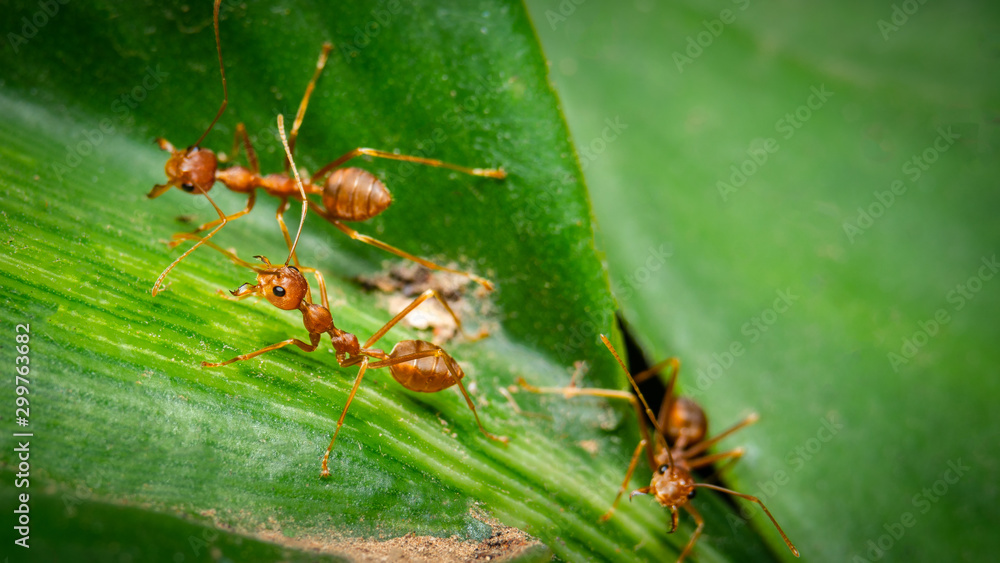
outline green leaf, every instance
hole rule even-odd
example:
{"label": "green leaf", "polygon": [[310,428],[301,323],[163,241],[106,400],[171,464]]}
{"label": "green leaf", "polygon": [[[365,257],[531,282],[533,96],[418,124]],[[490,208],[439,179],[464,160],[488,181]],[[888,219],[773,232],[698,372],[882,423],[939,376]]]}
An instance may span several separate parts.
{"label": "green leaf", "polygon": [[[161,135],[181,147],[201,136],[221,100],[209,3],[12,3],[0,15],[10,48],[3,51],[0,181],[5,252],[0,257],[1,311],[7,327],[0,351],[3,365],[15,366],[14,324],[30,324],[29,425],[17,428],[7,409],[2,465],[5,500],[29,493],[34,554],[68,559],[80,554],[150,560],[308,558],[285,547],[358,536],[384,538],[412,533],[483,540],[491,531],[474,513],[485,512],[538,538],[564,559],[666,559],[688,535],[666,536],[666,512],[648,502],[627,503],[607,525],[597,521],[613,499],[637,438],[632,415],[622,404],[517,396],[526,410],[546,412],[552,421],[520,416],[498,391],[521,377],[540,384],[565,384],[575,361],[589,364],[589,385],[624,388],[624,378],[595,336],[613,330],[614,304],[593,238],[590,205],[534,32],[520,3],[499,1],[315,5],[305,1],[225,3],[221,30],[230,96],[229,109],[202,146],[228,152],[236,123],[246,123],[265,171],[280,171],[283,156],[274,134],[276,114],[293,116],[324,40],[338,45],[312,99],[297,147],[296,163],[312,171],[358,145],[419,154],[470,166],[503,166],[510,176],[502,182],[388,161],[359,161],[392,188],[396,205],[358,229],[412,252],[488,276],[499,288],[485,297],[466,296],[474,307],[467,324],[489,328],[493,336],[481,342],[454,340],[445,345],[463,367],[485,427],[512,439],[507,448],[484,439],[457,391],[425,395],[406,391],[376,370],[368,375],[350,409],[332,458],[334,478],[318,479],[319,462],[357,372],[339,368],[327,346],[311,355],[289,348],[217,370],[202,369],[200,361],[225,359],[305,332],[297,315],[259,303],[225,301],[215,293],[252,279],[211,249],[199,249],[171,272],[167,292],[151,297],[152,280],[178,255],[163,244],[172,233],[192,228],[175,218],[192,215],[200,222],[216,216],[205,200],[175,190],[151,202],[144,195],[164,178],[165,155],[152,141]],[[354,276],[379,272],[399,261],[349,239],[311,215],[299,249],[302,260],[327,274],[337,325],[365,338],[391,317],[384,295],[363,292]],[[275,201],[264,200],[250,214],[227,225],[214,240],[246,257],[260,253],[278,261],[286,251],[274,219]],[[15,430],[30,430],[30,486],[14,485],[18,467]],[[705,560],[760,547],[738,534],[700,552]],[[212,193],[221,208],[234,213],[246,201],[218,186]],[[432,336],[400,326],[382,342]],[[16,388],[5,385],[0,400],[12,410]],[[247,534],[284,544],[282,548],[244,541]],[[224,530],[206,547],[200,542],[215,529]],[[593,455],[578,444],[585,439],[597,445]]]}
{"label": "green leaf", "polygon": [[[994,261],[1000,245],[996,116],[1000,99],[996,38],[1000,14],[987,4],[918,2],[833,4],[722,2],[583,4],[530,2],[581,154],[612,278],[625,317],[651,360],[677,354],[686,364],[679,381],[704,406],[718,429],[754,410],[762,421],[739,435],[749,452],[733,471],[735,489],[762,497],[807,561],[989,560],[1000,548],[995,535],[982,533],[984,523],[996,520],[1000,469],[995,403],[998,394],[996,328],[1000,296]],[[792,559],[768,521],[755,508],[752,524],[776,552]],[[606,120],[619,120],[628,127],[611,140]]]}

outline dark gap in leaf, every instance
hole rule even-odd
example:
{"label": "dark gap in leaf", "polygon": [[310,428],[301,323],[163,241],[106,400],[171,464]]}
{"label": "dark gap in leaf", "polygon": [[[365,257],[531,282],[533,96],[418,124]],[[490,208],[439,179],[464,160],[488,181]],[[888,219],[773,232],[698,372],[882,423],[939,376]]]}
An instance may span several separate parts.
{"label": "dark gap in leaf", "polygon": [[[616,316],[625,343],[628,366],[632,374],[638,374],[647,369],[652,365],[638,343],[627,323],[619,311]],[[657,377],[652,377],[639,384],[640,389],[654,414],[658,416],[660,407],[666,393],[666,382],[661,378],[662,374],[658,374]],[[694,470],[698,481],[715,483],[731,489],[725,482],[724,475],[717,474],[718,468],[717,464],[713,464]],[[740,506],[732,495],[719,494],[719,498],[735,510],[739,510]],[[709,437],[714,436],[711,417],[709,419]],[[682,379],[679,383],[681,390],[684,386]],[[657,362],[666,358],[655,358]]]}
{"label": "dark gap in leaf", "polygon": [[[639,345],[627,323],[619,311],[616,315],[619,326],[622,331],[628,365],[632,374],[642,373],[652,365]],[[638,385],[650,407],[654,410],[654,414],[658,414],[658,410],[666,392],[665,382],[659,376],[650,378]],[[657,357],[656,361],[661,360]]]}

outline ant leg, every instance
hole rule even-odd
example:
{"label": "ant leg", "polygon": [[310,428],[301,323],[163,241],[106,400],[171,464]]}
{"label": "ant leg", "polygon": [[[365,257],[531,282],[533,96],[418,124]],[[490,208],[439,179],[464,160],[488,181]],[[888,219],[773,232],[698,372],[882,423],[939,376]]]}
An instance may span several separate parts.
{"label": "ant leg", "polygon": [[[255,269],[255,265],[240,258],[233,252],[223,248],[210,241],[204,241],[204,244],[216,250],[224,255],[237,265],[253,270]],[[179,233],[174,236],[180,241],[187,240],[204,240],[193,233]]]}
{"label": "ant leg", "polygon": [[[698,511],[688,503],[682,506],[693,516],[697,525],[695,530],[678,559],[676,563],[680,563],[685,559],[692,549],[694,545],[699,538],[704,528],[704,520]],[[676,529],[676,513],[674,513],[674,526]]]}
{"label": "ant leg", "polygon": [[659,411],[658,422],[661,428],[666,426],[666,418],[669,411],[669,406],[677,398],[674,394],[674,388],[679,368],[680,363],[678,359],[674,357],[670,357],[633,376],[635,383],[641,383],[655,376],[666,367],[670,367],[670,375],[667,384],[665,393]]}
{"label": "ant leg", "polygon": [[622,496],[627,489],[633,473],[636,468],[642,449],[648,449],[649,442],[644,438],[638,444],[635,449],[623,482],[609,510],[599,518],[603,522],[611,518]]}
{"label": "ant leg", "polygon": [[322,301],[321,300],[323,308],[329,309],[328,295],[324,277],[319,270],[309,267],[299,267],[300,271],[304,273],[311,273],[317,281]]}
{"label": "ant leg", "polygon": [[[577,396],[590,396],[626,400],[630,402],[635,409],[642,439],[648,443],[653,444],[646,423],[645,416],[635,396],[631,392],[607,389],[581,388],[573,386],[560,388],[552,387],[538,388],[527,383],[523,378],[519,377],[516,382],[529,392],[543,394],[561,394],[568,399]],[[647,456],[650,467],[655,467],[656,462],[652,450],[647,448]]]}
{"label": "ant leg", "polygon": [[[325,279],[320,271],[314,268],[301,266],[296,254],[292,253],[292,260],[297,268],[304,273],[309,273],[313,274],[317,281],[321,294],[323,307],[329,309],[327,289]],[[291,237],[286,224],[283,218],[283,214],[288,208],[288,202],[286,198],[280,203],[276,214],[276,218],[278,222],[287,246],[291,249],[293,245]]]}
{"label": "ant leg", "polygon": [[[228,258],[235,264],[252,270],[257,272],[257,266],[240,258],[233,252],[223,248],[216,244],[210,241],[205,241],[204,244],[216,250]],[[324,278],[320,272],[311,268],[302,267],[302,271],[313,273],[318,281],[323,298],[323,307],[329,309],[326,293],[326,286]],[[225,299],[232,301],[240,301],[252,296],[254,294],[249,294],[238,296],[234,296],[220,289],[216,292]],[[178,238],[189,240],[203,240],[195,234],[188,233],[178,233]]]}
{"label": "ant leg", "polygon": [[321,478],[325,478],[331,476],[327,465],[337,436],[342,426],[349,407],[354,398],[369,364],[366,356],[360,366],[359,371],[344,408],[338,420],[336,429],[330,442],[322,460],[321,467]]}
{"label": "ant leg", "polygon": [[455,365],[456,361],[446,352],[443,349],[437,348],[433,350],[426,350],[375,362],[370,363],[369,366],[373,368],[388,367],[394,365],[428,357],[442,358],[449,371],[462,393],[470,409],[473,413],[478,426],[482,433],[489,438],[495,441],[505,444],[509,443],[509,439],[505,436],[497,436],[487,431],[482,425],[473,401],[462,383]]}
{"label": "ant leg", "polygon": [[561,394],[568,398],[579,396],[590,396],[610,398],[626,400],[633,404],[638,405],[637,401],[631,392],[607,389],[589,388],[581,388],[573,386],[561,387],[536,387],[529,384],[523,378],[519,377],[516,382],[523,388],[530,392],[540,394]]}
{"label": "ant leg", "polygon": [[161,150],[172,153],[175,152],[175,147],[166,139],[161,137],[157,137],[155,141]]}
{"label": "ant leg", "polygon": [[[656,375],[665,367],[670,366],[673,368],[670,380],[672,382],[676,377],[676,373],[679,369],[679,360],[674,357],[670,357],[635,375],[633,377],[637,383],[641,383]],[[672,388],[672,384],[673,383],[668,383],[668,393]]]}
{"label": "ant leg", "polygon": [[[216,226],[225,222],[239,218],[249,213],[255,205],[256,191],[251,191],[245,208],[233,214],[203,224],[190,232],[190,234],[195,234]],[[175,233],[172,237],[174,240],[168,243],[168,247],[172,249],[179,245],[182,239],[189,238],[184,236],[189,233]]]}
{"label": "ant leg", "polygon": [[676,506],[670,506],[671,516],[671,527],[668,533],[671,534],[675,532],[678,526],[679,518],[679,512]]}
{"label": "ant leg", "polygon": [[[278,223],[287,247],[291,250],[293,249],[293,242],[286,224],[283,218],[283,215],[289,207],[289,203],[287,198],[283,198],[279,204],[276,211],[276,219]],[[302,269],[296,254],[292,250],[291,255],[291,260],[297,268]]]}
{"label": "ant leg", "polygon": [[644,381],[649,378],[658,373],[666,366],[670,367],[670,373],[663,399],[659,408],[657,421],[661,428],[666,428],[668,424],[667,419],[669,415],[671,407],[677,398],[674,391],[680,365],[679,360],[673,356],[658,363],[634,377],[637,383]]}
{"label": "ant leg", "polygon": [[475,408],[474,403],[460,379],[458,379],[449,362],[449,370],[455,378],[459,388],[466,400],[468,406],[473,413],[478,426],[482,433],[489,438],[504,444],[509,444],[509,438],[505,436],[497,436],[485,430],[480,420],[477,412]]}
{"label": "ant leg", "polygon": [[339,229],[353,239],[376,247],[417,263],[429,269],[447,272],[462,275],[467,277],[491,291],[494,289],[494,285],[490,281],[470,273],[457,270],[439,265],[396,248],[374,238],[361,234],[337,220],[326,217],[330,222]]}
{"label": "ant leg", "polygon": [[712,438],[702,441],[688,449],[685,453],[690,457],[692,457],[706,450],[713,445],[732,434],[741,429],[755,423],[759,420],[759,415],[752,413],[743,420]]}
{"label": "ant leg", "polygon": [[[223,248],[210,241],[205,241],[205,245],[211,247],[224,255],[238,266],[245,267],[252,270],[257,271],[256,265],[248,262],[240,258],[233,252]],[[325,280],[322,274],[317,270],[307,267],[301,267],[301,272],[312,273],[317,280],[321,292],[323,307],[329,310],[329,305]],[[252,294],[244,295],[237,297],[228,294],[222,290],[217,291],[223,298],[233,301],[239,301],[251,296]],[[178,238],[189,240],[202,240],[197,235],[189,233],[178,233]]]}
{"label": "ant leg", "polygon": [[697,459],[688,461],[688,467],[691,469],[697,469],[704,466],[713,464],[721,459],[726,459],[730,461],[736,460],[743,457],[744,448],[735,448],[737,449],[710,455],[702,456]]}
{"label": "ant leg", "polygon": [[[292,261],[297,268],[303,272],[312,273],[316,278],[322,292],[324,307],[328,308],[326,290],[325,280],[320,272],[313,268],[301,266],[296,254],[292,252]],[[291,249],[293,244],[287,225],[283,218],[283,213],[289,208],[287,199],[282,201],[277,210],[276,215],[277,222],[278,222],[287,246]]]}
{"label": "ant leg", "polygon": [[[514,398],[511,392],[506,387],[500,386],[497,389],[506,399],[516,414],[530,418],[540,418],[552,421],[551,417],[539,413],[527,412],[521,409]],[[514,389],[516,392],[516,388],[510,387]]]}
{"label": "ant leg", "polygon": [[263,348],[247,354],[243,354],[227,361],[214,363],[202,361],[202,367],[221,367],[239,361],[247,360],[270,351],[284,347],[288,345],[293,344],[297,346],[304,351],[311,352],[317,348],[320,340],[320,334],[309,334],[312,344],[308,344],[300,340],[292,338]]}
{"label": "ant leg", "polygon": [[[466,338],[471,339],[463,330],[461,321],[448,304],[436,290],[432,289],[427,289],[396,315],[368,339],[362,347],[369,348],[379,340],[393,327],[423,302],[432,297],[436,298],[443,306],[453,319],[458,329]],[[481,334],[476,340],[485,336]]]}
{"label": "ant leg", "polygon": [[745,452],[744,448],[740,447],[733,450],[711,455],[688,461],[689,468],[693,470],[713,463],[719,460],[725,459],[726,461],[715,469],[709,476],[705,478],[705,482],[713,482],[717,480],[719,476],[741,458]]}
{"label": "ant leg", "polygon": [[[293,153],[299,129],[303,120],[308,104],[309,100],[321,73],[326,64],[329,54],[333,47],[331,43],[327,42],[323,44],[319,58],[316,64],[316,69],[313,76],[308,84],[303,97],[298,108],[294,122],[288,138],[289,144],[289,153]],[[291,165],[291,160],[286,158],[284,168],[286,175],[289,170]]]}
{"label": "ant leg", "polygon": [[323,167],[313,175],[311,181],[315,183],[329,172],[339,167],[351,159],[364,155],[392,160],[410,162],[448,169],[471,175],[499,179],[506,178],[506,172],[501,169],[468,168],[444,162],[439,160],[399,154],[368,148],[355,148]]}
{"label": "ant leg", "polygon": [[[161,284],[167,275],[176,265],[193,252],[201,245],[208,241],[212,237],[226,224],[228,218],[215,203],[206,191],[202,190],[202,192],[220,216],[220,223],[216,228],[176,259],[161,273],[155,282],[151,292],[154,297],[158,294]],[[216,15],[218,12],[218,2],[216,5]]]}
{"label": "ant leg", "polygon": [[243,123],[237,123],[234,135],[232,154],[228,156],[227,161],[236,159],[239,153],[241,140],[247,154],[247,158],[251,171],[255,174],[259,174],[259,165],[256,153],[252,145],[245,127]]}
{"label": "ant leg", "polygon": [[712,489],[746,499],[756,503],[761,507],[779,532],[789,549],[797,558],[801,555],[785,534],[782,529],[768,509],[760,499],[751,495],[741,493],[718,486],[702,483],[698,483],[693,486]]}
{"label": "ant leg", "polygon": [[581,378],[589,369],[588,364],[584,361],[581,360],[574,362],[574,370],[571,377],[568,387],[575,387],[577,378]]}
{"label": "ant leg", "polygon": [[670,357],[631,377],[637,383],[641,383],[651,378],[656,375],[665,367],[669,366],[671,370],[665,393],[658,412],[657,422],[661,428],[666,427],[669,408],[676,398],[674,394],[674,388],[680,364],[679,360],[674,357]]}

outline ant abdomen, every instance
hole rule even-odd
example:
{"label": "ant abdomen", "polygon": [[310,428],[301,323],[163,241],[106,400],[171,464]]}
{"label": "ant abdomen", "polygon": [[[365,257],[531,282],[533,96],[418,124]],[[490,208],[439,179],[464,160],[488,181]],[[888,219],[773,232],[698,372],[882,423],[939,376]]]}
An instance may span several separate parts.
{"label": "ant abdomen", "polygon": [[674,445],[680,443],[684,446],[689,446],[702,441],[707,434],[707,418],[702,408],[692,400],[684,396],[676,398],[669,411],[667,423],[664,428],[667,436]]}
{"label": "ant abdomen", "polygon": [[364,221],[377,215],[389,207],[392,202],[391,194],[382,182],[371,173],[361,168],[350,167],[336,169],[326,180],[323,196],[323,204],[329,218],[346,221]]}
{"label": "ant abdomen", "polygon": [[[437,392],[455,385],[465,374],[454,359],[438,346],[422,340],[406,340],[398,343],[389,354],[390,358],[396,358],[421,353],[428,353],[428,356],[389,366],[391,374],[395,380],[406,388],[413,391],[430,393]],[[433,354],[436,350],[439,354]]]}

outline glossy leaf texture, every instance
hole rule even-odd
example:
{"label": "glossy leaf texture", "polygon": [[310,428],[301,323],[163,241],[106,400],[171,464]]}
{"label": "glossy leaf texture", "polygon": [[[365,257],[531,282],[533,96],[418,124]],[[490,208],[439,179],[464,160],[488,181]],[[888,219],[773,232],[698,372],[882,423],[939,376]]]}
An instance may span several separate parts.
{"label": "glossy leaf texture", "polygon": [[[530,2],[593,198],[599,233],[625,319],[652,361],[675,354],[683,360],[682,389],[704,405],[717,429],[755,410],[762,420],[739,437],[748,454],[733,469],[733,488],[762,497],[808,561],[992,560],[1000,546],[986,528],[998,518],[998,452],[996,320],[1000,310],[998,205],[1000,77],[997,60],[1000,13],[987,3],[854,2],[819,5],[802,2],[559,3]],[[759,508],[747,511],[753,526],[777,554],[793,559]]]}

